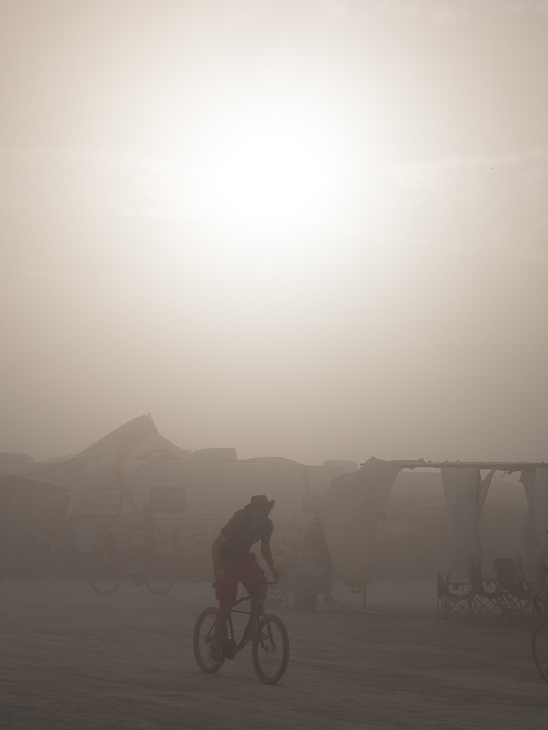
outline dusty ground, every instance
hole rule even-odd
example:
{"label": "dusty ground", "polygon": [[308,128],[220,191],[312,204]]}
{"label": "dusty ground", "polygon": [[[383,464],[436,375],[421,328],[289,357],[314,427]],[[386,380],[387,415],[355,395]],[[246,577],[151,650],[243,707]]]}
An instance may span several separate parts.
{"label": "dusty ground", "polygon": [[320,604],[316,613],[302,614],[287,610],[278,611],[288,626],[291,642],[290,665],[282,682],[272,687],[260,684],[252,669],[249,646],[215,675],[204,675],[196,666],[192,651],[192,628],[197,615],[203,606],[214,605],[208,583],[180,583],[167,596],[154,596],[145,589],[125,584],[111,597],[96,596],[83,580],[11,580],[1,584],[0,728],[42,730],[169,730],[176,728],[214,730],[275,730],[419,728],[546,728],[548,721],[548,687],[537,673],[531,657],[530,639],[536,620],[436,621],[434,581],[377,583],[368,590],[368,608],[382,613],[361,613],[361,597],[340,586],[335,592],[340,602],[330,611]]}

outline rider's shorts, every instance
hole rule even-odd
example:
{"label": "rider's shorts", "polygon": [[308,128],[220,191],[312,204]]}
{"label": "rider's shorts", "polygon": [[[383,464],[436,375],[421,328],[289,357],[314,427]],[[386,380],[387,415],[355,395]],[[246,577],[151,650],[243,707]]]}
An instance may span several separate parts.
{"label": "rider's shorts", "polygon": [[253,594],[257,591],[259,583],[266,582],[266,576],[257,561],[255,553],[251,552],[243,560],[226,562],[222,562],[222,568],[230,576],[222,581],[216,580],[216,597],[220,603],[220,608],[228,608],[233,606],[236,601],[238,584],[240,580],[249,594]]}

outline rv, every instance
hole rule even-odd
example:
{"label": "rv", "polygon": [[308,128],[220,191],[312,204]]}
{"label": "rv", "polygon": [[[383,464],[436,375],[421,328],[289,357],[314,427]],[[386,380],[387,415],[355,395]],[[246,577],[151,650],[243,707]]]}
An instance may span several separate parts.
{"label": "rv", "polygon": [[110,466],[97,461],[90,462],[82,468],[69,510],[77,549],[84,552],[93,552],[105,528],[113,532],[126,533],[138,523],[143,505],[150,504],[158,522],[161,538],[167,542],[174,533],[192,534],[206,531],[212,538],[236,511],[244,506],[253,494],[265,494],[276,502],[273,514],[276,534],[279,538],[293,536],[307,527],[317,511],[319,497],[327,489],[334,478],[357,469],[356,463],[347,461],[325,461],[322,466],[307,466],[291,460],[277,457],[239,460],[234,449],[206,449],[193,452],[191,459],[134,459],[124,466],[123,489]]}

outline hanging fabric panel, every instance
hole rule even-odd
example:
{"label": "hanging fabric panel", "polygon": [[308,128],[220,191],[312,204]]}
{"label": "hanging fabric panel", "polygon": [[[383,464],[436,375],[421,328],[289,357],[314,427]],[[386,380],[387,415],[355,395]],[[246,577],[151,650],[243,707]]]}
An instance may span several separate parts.
{"label": "hanging fabric panel", "polygon": [[452,540],[455,550],[463,556],[468,562],[472,562],[477,565],[481,565],[483,554],[479,532],[479,521],[494,471],[493,469],[482,481],[479,467],[453,468],[442,468],[441,473],[443,486],[448,513]]}
{"label": "hanging fabric panel", "polygon": [[351,588],[357,588],[368,584],[372,576],[372,557],[376,530],[388,494],[401,468],[376,458],[370,458],[359,470],[342,478],[324,493],[320,501],[319,514],[335,570],[340,580]]}
{"label": "hanging fabric panel", "polygon": [[539,548],[539,543],[536,526],[535,513],[535,490],[536,472],[530,471],[521,471],[520,481],[524,487],[527,502],[527,506],[522,515],[518,524],[516,535],[516,545],[522,560],[525,576],[528,581],[533,581],[535,577],[535,566]]}

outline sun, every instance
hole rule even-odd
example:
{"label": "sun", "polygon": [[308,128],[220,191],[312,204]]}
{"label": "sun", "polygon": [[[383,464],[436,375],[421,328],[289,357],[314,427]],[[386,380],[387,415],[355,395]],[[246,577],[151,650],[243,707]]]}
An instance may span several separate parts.
{"label": "sun", "polygon": [[203,175],[205,208],[208,216],[216,220],[231,221],[242,226],[260,224],[280,225],[321,222],[333,210],[337,194],[338,160],[336,139],[325,123],[312,116],[285,113],[243,116],[227,125],[212,145],[210,161]]}

